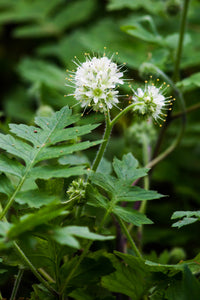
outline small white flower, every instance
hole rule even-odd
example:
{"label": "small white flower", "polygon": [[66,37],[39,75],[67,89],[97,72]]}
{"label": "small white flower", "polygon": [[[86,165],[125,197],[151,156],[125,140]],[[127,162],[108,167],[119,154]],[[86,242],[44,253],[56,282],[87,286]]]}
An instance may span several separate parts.
{"label": "small white flower", "polygon": [[167,108],[167,106],[171,105],[172,96],[166,98],[163,94],[164,90],[162,90],[163,85],[165,85],[165,82],[162,86],[158,87],[154,86],[154,84],[150,84],[146,85],[145,86],[144,90],[140,88],[138,88],[136,92],[134,91],[133,90],[134,94],[132,98],[133,102],[135,105],[133,109],[136,112],[140,115],[141,115],[145,118],[147,118],[152,117],[158,123],[159,119],[164,120],[163,116],[167,116],[164,114],[164,110],[171,110],[171,108]]}
{"label": "small white flower", "polygon": [[95,111],[99,111],[103,112],[111,108],[119,102],[118,97],[118,92],[116,88],[118,84],[123,84],[122,75],[123,77],[123,72],[121,72],[116,63],[112,62],[112,60],[104,56],[99,58],[95,57],[91,58],[86,56],[86,62],[77,64],[78,67],[74,75],[70,75],[73,79],[73,83],[75,87],[75,91],[74,96],[76,100],[80,102],[82,107],[91,106]]}

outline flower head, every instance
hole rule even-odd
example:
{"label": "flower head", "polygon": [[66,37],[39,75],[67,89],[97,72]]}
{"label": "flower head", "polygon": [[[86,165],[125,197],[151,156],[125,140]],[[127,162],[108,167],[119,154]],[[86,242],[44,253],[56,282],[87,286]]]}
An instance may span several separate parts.
{"label": "flower head", "polygon": [[75,91],[74,96],[76,100],[80,102],[82,107],[91,106],[95,111],[99,111],[103,112],[107,110],[112,108],[112,106],[119,102],[118,97],[118,92],[116,88],[118,84],[124,84],[122,79],[123,74],[118,67],[112,60],[105,56],[98,58],[96,57],[90,58],[89,55],[84,63],[77,63],[78,67],[74,75],[70,75],[73,77],[73,82],[75,87]]}
{"label": "flower head", "polygon": [[[144,89],[138,88],[136,92],[135,90],[132,99],[135,104],[133,110],[145,118],[147,118],[152,117],[157,123],[159,120],[164,120],[164,117],[167,115],[163,113],[165,109],[171,110],[171,108],[167,108],[167,106],[171,105],[172,96],[168,97],[165,97],[163,93],[164,93],[165,89],[162,90],[163,86],[165,86],[166,83],[165,83],[159,87],[157,87],[153,84],[147,84],[147,81]],[[169,86],[168,84],[167,87]]]}

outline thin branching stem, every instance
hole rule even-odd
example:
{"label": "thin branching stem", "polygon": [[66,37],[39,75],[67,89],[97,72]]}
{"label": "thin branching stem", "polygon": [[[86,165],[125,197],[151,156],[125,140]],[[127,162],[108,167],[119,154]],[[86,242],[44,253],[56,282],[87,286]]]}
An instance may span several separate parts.
{"label": "thin branching stem", "polygon": [[12,292],[10,299],[11,300],[15,300],[16,298],[20,283],[21,283],[21,281],[24,271],[25,270],[20,268],[16,277]]}
{"label": "thin branching stem", "polygon": [[180,78],[180,65],[182,53],[184,37],[186,24],[187,18],[187,14],[190,0],[184,0],[183,8],[181,17],[181,21],[179,35],[179,39],[178,44],[175,61],[173,78],[174,82],[177,82]]}

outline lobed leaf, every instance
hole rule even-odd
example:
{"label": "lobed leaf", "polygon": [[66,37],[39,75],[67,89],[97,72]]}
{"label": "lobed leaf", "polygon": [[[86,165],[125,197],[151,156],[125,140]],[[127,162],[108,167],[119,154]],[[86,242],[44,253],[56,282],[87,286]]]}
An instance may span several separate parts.
{"label": "lobed leaf", "polygon": [[113,163],[113,167],[115,172],[119,179],[132,183],[137,179],[146,175],[147,175],[147,172],[149,169],[142,168],[138,169],[137,168],[139,164],[138,162],[131,153],[127,153],[129,154],[124,155],[121,161],[116,158],[114,158]]}

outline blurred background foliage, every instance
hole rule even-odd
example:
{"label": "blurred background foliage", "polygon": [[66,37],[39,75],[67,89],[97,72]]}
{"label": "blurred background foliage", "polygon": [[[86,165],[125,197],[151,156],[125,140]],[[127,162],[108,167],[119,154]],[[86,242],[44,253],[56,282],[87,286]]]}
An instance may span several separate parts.
{"label": "blurred background foliage", "polygon": [[[171,77],[173,73],[175,53],[178,41],[182,1],[176,0],[108,0],[0,0],[0,30],[1,42],[0,49],[1,77],[1,108],[0,130],[5,133],[8,131],[7,123],[12,122],[32,124],[34,116],[41,107],[47,105],[56,110],[67,104],[71,105],[75,103],[73,97],[63,97],[71,91],[65,85],[66,69],[75,69],[73,61],[74,56],[83,61],[85,52],[101,54],[106,46],[108,55],[118,52],[114,59],[120,64],[126,62],[126,77],[134,79],[132,86],[143,85],[146,73],[140,66],[145,62],[152,63],[165,72]],[[149,254],[153,248],[159,255],[165,250],[170,251],[175,247],[181,247],[185,249],[187,258],[195,256],[200,250],[198,228],[198,222],[180,229],[172,228],[171,214],[177,210],[198,210],[200,202],[199,189],[200,147],[200,125],[199,110],[195,110],[188,113],[185,133],[180,146],[153,170],[151,178],[151,188],[169,196],[150,204],[147,209],[147,215],[154,221],[154,225],[146,226],[144,230],[144,251]],[[198,104],[200,93],[199,87],[200,83],[200,0],[191,0],[189,10],[187,32],[185,36],[183,52],[181,63],[181,80],[176,84],[184,94],[186,107]],[[121,158],[123,154],[130,151],[142,162],[141,134],[136,121],[130,114],[121,120],[115,128],[106,155],[107,159],[111,160],[115,156]],[[179,129],[180,121],[177,117],[170,125],[165,134],[161,148],[165,149],[174,139]],[[159,126],[153,127],[153,146],[160,131]],[[177,101],[173,108],[173,114],[181,113],[181,107]],[[103,131],[103,125],[95,134],[100,137]],[[124,100],[122,107],[126,106],[128,101]],[[76,106],[74,111],[80,111],[80,107]],[[89,158],[94,157],[91,149]],[[91,113],[91,118],[99,116]],[[114,108],[113,114],[117,113]]]}

